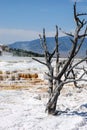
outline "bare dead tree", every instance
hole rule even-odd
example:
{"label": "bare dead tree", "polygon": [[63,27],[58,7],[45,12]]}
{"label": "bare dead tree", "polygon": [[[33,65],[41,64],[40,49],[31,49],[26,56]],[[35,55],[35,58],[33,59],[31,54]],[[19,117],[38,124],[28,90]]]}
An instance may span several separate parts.
{"label": "bare dead tree", "polygon": [[[73,34],[64,32],[63,30],[63,32],[70,37],[70,42],[71,40],[72,47],[69,54],[67,59],[63,61],[60,60],[59,48],[58,35],[58,26],[56,26],[55,44],[55,48],[53,52],[51,54],[49,51],[47,46],[45,33],[45,29],[43,29],[43,36],[42,38],[40,34],[40,38],[41,44],[42,46],[44,51],[45,61],[46,61],[45,63],[41,61],[34,58],[33,59],[41,63],[42,64],[46,65],[48,69],[48,73],[45,74],[47,74],[49,78],[48,78],[49,98],[46,108],[46,111],[48,111],[48,114],[53,114],[53,115],[57,114],[56,108],[57,104],[57,101],[60,94],[60,92],[65,84],[72,82],[73,82],[75,86],[77,86],[77,82],[83,80],[83,81],[87,81],[87,79],[84,79],[84,75],[87,74],[87,70],[83,67],[83,74],[78,78],[75,73],[74,70],[76,66],[77,66],[84,61],[87,60],[87,56],[76,63],[74,63],[74,60],[78,53],[83,43],[85,38],[87,35],[87,25],[86,27],[87,22],[83,18],[81,21],[80,17],[86,15],[87,15],[86,13],[77,13],[76,6],[76,2],[73,7],[74,12],[75,28],[75,32]],[[57,73],[54,73],[54,69],[52,65],[52,60],[54,56],[55,54],[56,60],[55,66],[56,72]],[[81,30],[84,29],[84,31],[81,35]],[[72,73],[72,77],[70,77],[70,73]],[[62,64],[62,69],[61,67]]]}

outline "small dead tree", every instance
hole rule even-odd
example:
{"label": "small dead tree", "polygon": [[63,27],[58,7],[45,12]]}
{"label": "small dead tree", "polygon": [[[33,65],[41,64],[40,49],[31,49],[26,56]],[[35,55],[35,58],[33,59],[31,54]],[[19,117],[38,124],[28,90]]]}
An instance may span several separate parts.
{"label": "small dead tree", "polygon": [[[83,43],[85,38],[87,35],[87,25],[86,27],[87,22],[83,18],[81,21],[80,17],[86,15],[87,15],[86,13],[77,13],[76,8],[76,2],[73,7],[74,9],[74,15],[75,25],[76,25],[74,34],[64,32],[65,34],[69,36],[72,46],[72,47],[69,54],[67,59],[63,61],[61,61],[59,56],[60,56],[59,50],[58,33],[58,26],[56,26],[55,44],[55,48],[53,52],[51,54],[49,51],[47,46],[45,33],[45,29],[43,29],[43,37],[40,36],[42,35],[39,35],[40,37],[41,44],[43,48],[44,52],[45,59],[45,63],[41,61],[34,58],[33,59],[48,67],[48,73],[45,74],[47,74],[49,78],[48,79],[49,97],[49,99],[46,108],[46,112],[47,110],[49,115],[50,114],[56,115],[57,113],[56,109],[57,103],[58,98],[60,94],[60,92],[65,84],[72,82],[74,82],[75,86],[77,86],[77,82],[82,80],[87,81],[87,79],[84,79],[83,77],[86,73],[87,75],[87,69],[86,71],[84,67],[83,70],[83,74],[78,78],[75,73],[74,71],[75,67],[84,61],[87,60],[87,56],[76,63],[74,63],[74,60],[78,53]],[[54,69],[52,65],[52,57],[53,59],[55,54],[56,60],[55,66],[56,72],[57,73],[54,73]],[[84,31],[81,35],[81,30],[84,29]],[[72,73],[72,77],[70,77],[70,73]],[[61,67],[62,64],[62,69]]]}

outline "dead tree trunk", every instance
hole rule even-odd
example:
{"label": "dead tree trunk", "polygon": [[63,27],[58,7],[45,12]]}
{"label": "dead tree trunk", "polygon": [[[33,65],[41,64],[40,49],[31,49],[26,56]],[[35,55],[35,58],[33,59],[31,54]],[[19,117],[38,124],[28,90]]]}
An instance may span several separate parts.
{"label": "dead tree trunk", "polygon": [[[84,26],[87,24],[87,23],[84,19],[82,20],[81,21],[79,17],[82,16],[87,15],[86,13],[82,13],[82,14],[77,13],[76,8],[76,2],[74,5],[74,18],[76,27],[75,30],[74,34],[63,32],[70,37],[70,39],[72,46],[71,50],[67,59],[68,60],[61,61],[59,57],[59,51],[58,34],[58,27],[56,26],[55,44],[55,48],[53,52],[54,53],[50,53],[47,46],[45,33],[45,29],[43,29],[43,39],[40,34],[40,38],[41,44],[42,46],[44,51],[45,61],[46,61],[45,63],[38,60],[34,58],[33,59],[47,66],[48,69],[48,73],[46,73],[49,78],[48,79],[49,96],[49,99],[46,107],[46,111],[48,111],[48,114],[53,114],[53,115],[57,114],[56,108],[57,104],[57,101],[61,91],[64,85],[70,82],[74,82],[75,85],[77,85],[77,81],[78,81],[82,80],[87,81],[87,80],[82,77],[86,74],[87,74],[87,70],[83,69],[83,74],[78,78],[76,78],[74,70],[74,68],[82,62],[86,60],[87,60],[87,57],[86,57],[75,64],[73,64],[74,60],[80,49],[83,43],[85,38],[87,35],[87,27]],[[55,65],[55,71],[54,73],[54,69],[52,65],[52,58],[54,58],[54,54],[56,58]],[[83,30],[85,27],[84,33],[82,34],[80,34],[82,28]],[[69,78],[70,73],[72,73],[73,77]],[[61,67],[62,64],[62,69]]]}

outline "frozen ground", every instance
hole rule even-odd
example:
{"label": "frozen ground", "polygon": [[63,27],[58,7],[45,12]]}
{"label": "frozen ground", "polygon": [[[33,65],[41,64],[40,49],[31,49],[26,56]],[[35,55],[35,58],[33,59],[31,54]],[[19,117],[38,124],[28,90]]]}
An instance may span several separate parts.
{"label": "frozen ground", "polygon": [[[48,114],[44,112],[46,103],[45,101],[47,101],[45,94],[40,94],[39,92],[39,95],[31,92],[28,90],[4,90],[0,91],[0,130],[87,130],[87,89],[84,89],[80,90],[73,90],[74,93],[68,91],[66,94],[62,94],[59,99],[58,104],[58,109],[64,111],[62,114],[55,117],[56,116],[46,115]],[[41,100],[39,100],[39,96],[41,96]]]}
{"label": "frozen ground", "polygon": [[[37,91],[37,85],[34,86],[29,89],[6,90],[0,90],[0,130],[87,130],[87,84],[84,84],[82,81],[81,84],[81,88],[74,88],[72,84],[71,84],[64,86],[64,87],[59,98],[57,107],[59,111],[63,111],[61,112],[63,113],[57,116],[46,115],[48,114],[44,112],[46,107],[47,99],[48,96],[46,92],[41,91]],[[39,73],[40,73],[41,78],[43,78],[43,71],[46,71],[46,68],[42,67],[43,66],[34,61],[32,63],[32,59],[30,58],[18,58],[14,57],[14,58],[11,57],[6,60],[4,60],[6,59],[1,57],[0,62],[0,70],[4,70],[4,71],[8,70],[11,71],[19,69],[24,70],[26,70],[25,71],[30,68],[32,71],[36,71]],[[44,87],[44,84],[39,84],[38,88],[43,87]],[[13,61],[11,60],[14,59]],[[38,66],[38,70],[37,68]]]}

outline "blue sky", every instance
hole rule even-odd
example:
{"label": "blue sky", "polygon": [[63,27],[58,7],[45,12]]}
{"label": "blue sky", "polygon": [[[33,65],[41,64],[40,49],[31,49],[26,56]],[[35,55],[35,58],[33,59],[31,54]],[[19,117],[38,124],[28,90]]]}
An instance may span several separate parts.
{"label": "blue sky", "polygon": [[[23,41],[30,40],[38,38],[39,33],[42,33],[42,29],[45,28],[47,36],[54,36],[55,30],[55,25],[57,25],[66,31],[73,31],[74,27],[73,12],[73,8],[74,0],[0,0],[0,43],[4,43],[7,44],[12,43],[16,41]],[[77,1],[77,5],[78,11],[87,12],[87,0],[75,0]],[[63,34],[62,35],[60,31],[60,36],[64,35]]]}

